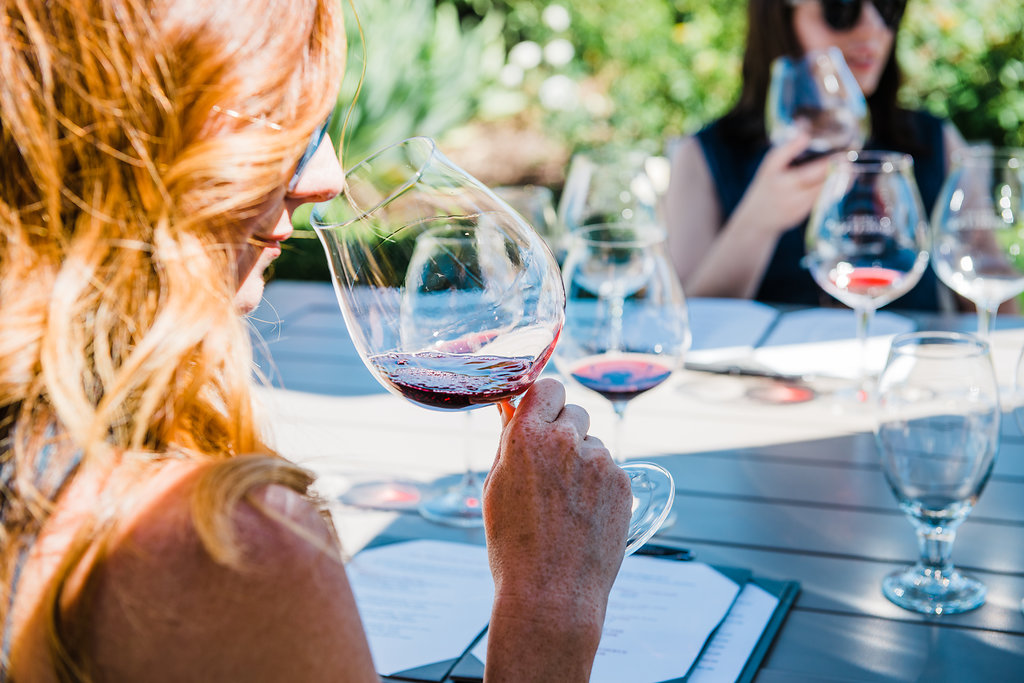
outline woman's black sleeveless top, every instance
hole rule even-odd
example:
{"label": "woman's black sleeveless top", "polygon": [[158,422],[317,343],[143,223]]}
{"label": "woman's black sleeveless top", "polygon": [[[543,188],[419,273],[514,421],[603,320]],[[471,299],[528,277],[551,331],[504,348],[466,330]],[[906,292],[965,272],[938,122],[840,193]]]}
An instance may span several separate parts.
{"label": "woman's black sleeveless top", "polygon": [[[728,139],[719,120],[695,134],[705,155],[716,189],[724,224],[738,205],[768,149],[768,144],[740,145]],[[805,254],[805,222],[789,229],[780,237],[755,297],[758,301],[816,306],[830,301],[800,262]],[[924,112],[909,112],[919,148],[927,151],[914,154],[914,174],[928,217],[945,179],[945,149],[942,120]],[[911,310],[940,311],[939,283],[932,269],[928,267],[917,287],[885,307]],[[866,149],[879,149],[869,140]]]}

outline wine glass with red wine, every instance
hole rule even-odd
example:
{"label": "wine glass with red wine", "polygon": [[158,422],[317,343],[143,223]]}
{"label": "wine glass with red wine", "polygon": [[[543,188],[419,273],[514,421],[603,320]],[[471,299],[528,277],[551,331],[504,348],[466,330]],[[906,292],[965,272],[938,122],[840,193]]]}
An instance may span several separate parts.
{"label": "wine glass with red wine", "polygon": [[[687,311],[682,289],[666,255],[664,232],[655,226],[620,223],[584,226],[572,234],[563,270],[567,300],[565,326],[555,352],[555,361],[561,373],[583,387],[599,394],[610,402],[616,415],[612,451],[618,462],[623,460],[621,436],[626,407],[636,397],[664,383],[680,367],[690,339]],[[659,505],[652,513],[667,515],[674,492],[662,489],[668,498],[666,508]]]}
{"label": "wine glass with red wine", "polygon": [[[400,142],[373,155],[347,171],[345,192],[333,200],[315,205],[309,218],[327,253],[337,297],[351,337],[366,366],[386,389],[420,406],[436,410],[461,411],[513,400],[532,385],[549,359],[564,322],[565,297],[557,263],[541,236],[515,211],[482,184],[446,158],[431,139],[419,137]],[[481,524],[479,479],[469,472],[455,491],[423,502],[419,511],[428,519],[463,527]],[[651,506],[647,469],[629,473],[634,491],[634,518]],[[626,551],[638,547],[634,537]]]}
{"label": "wine glass with red wine", "polygon": [[773,144],[782,144],[802,130],[811,135],[807,150],[794,160],[796,164],[839,151],[860,149],[866,140],[869,127],[869,116],[865,97],[839,49],[831,47],[826,49],[809,51],[800,58],[782,56],[773,61],[766,103],[766,126],[769,137]]}
{"label": "wine glass with red wine", "polygon": [[926,216],[913,173],[911,156],[890,152],[851,152],[831,158],[829,173],[807,225],[805,263],[818,285],[832,296],[855,311],[860,352],[860,377],[849,397],[863,404],[871,394],[866,365],[867,332],[874,311],[902,296],[917,284],[928,264]]}

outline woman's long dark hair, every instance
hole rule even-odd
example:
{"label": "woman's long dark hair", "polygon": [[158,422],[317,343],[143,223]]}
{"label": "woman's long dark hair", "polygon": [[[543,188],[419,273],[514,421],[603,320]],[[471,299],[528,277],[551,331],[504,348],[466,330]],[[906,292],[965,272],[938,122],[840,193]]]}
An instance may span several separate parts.
{"label": "woman's long dark hair", "polygon": [[[792,8],[786,0],[749,0],[746,46],[742,64],[742,88],[736,104],[723,118],[721,123],[723,132],[738,144],[765,144],[767,140],[765,125],[765,108],[770,76],[770,64],[776,58],[783,55],[797,57],[804,53],[793,29]],[[897,94],[902,78],[896,58],[896,39],[876,90],[867,100],[871,116],[871,136],[877,145],[910,153],[925,151],[914,134],[907,112],[897,107]]]}

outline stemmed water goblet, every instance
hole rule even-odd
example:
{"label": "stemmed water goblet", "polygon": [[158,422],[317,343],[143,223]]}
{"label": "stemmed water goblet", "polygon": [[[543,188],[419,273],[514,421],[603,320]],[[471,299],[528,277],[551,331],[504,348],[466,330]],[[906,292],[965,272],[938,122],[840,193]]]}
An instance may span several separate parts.
{"label": "stemmed water goblet", "polygon": [[1024,291],[1024,149],[1007,149],[976,146],[955,151],[950,170],[932,215],[932,264],[939,278],[952,289],[976,305],[979,334],[987,338],[991,333],[999,305]]}
{"label": "stemmed water goblet", "polygon": [[805,264],[820,287],[832,296],[855,311],[857,322],[857,337],[860,350],[859,379],[850,397],[864,403],[870,393],[866,363],[868,326],[875,310],[908,292],[920,279],[928,263],[927,233],[923,206],[912,171],[912,159],[906,155],[887,152],[852,152],[832,157],[828,176],[813,209],[807,228]]}
{"label": "stemmed water goblet", "polygon": [[807,148],[793,163],[798,163],[839,151],[860,149],[868,136],[869,123],[867,103],[839,48],[831,47],[826,49],[809,51],[800,58],[782,56],[773,61],[766,103],[766,127],[772,144],[782,144],[791,139],[800,131],[805,131],[811,137]]}
{"label": "stemmed water goblet", "polygon": [[[429,138],[412,138],[382,150],[347,171],[345,193],[312,209],[310,220],[326,251],[337,297],[352,340],[367,368],[386,389],[424,407],[454,412],[512,400],[530,387],[551,355],[563,323],[565,298],[557,264],[542,238],[509,206],[471,176],[450,162]],[[419,510],[427,519],[462,526],[478,525],[481,519],[479,491],[466,500],[472,476],[468,473],[454,495],[426,501]],[[638,469],[629,472],[634,495],[634,515],[626,552],[633,552],[657,527],[643,514],[650,505],[649,470]]]}
{"label": "stemmed water goblet", "polygon": [[[621,434],[626,407],[632,399],[666,381],[681,364],[690,340],[687,312],[683,293],[665,252],[663,231],[650,226],[609,224],[583,227],[570,235],[570,246],[562,271],[567,296],[566,323],[555,352],[555,363],[562,374],[610,401],[616,416],[612,451],[617,460],[623,461]],[[661,490],[668,500],[661,505],[666,516],[672,499],[671,481]]]}
{"label": "stemmed water goblet", "polygon": [[953,568],[950,557],[957,528],[967,517],[991,474],[999,441],[1000,407],[997,385],[987,342],[970,334],[923,332],[896,336],[879,382],[876,439],[886,480],[918,534],[920,560],[913,566],[886,576],[881,587],[886,598],[902,607],[927,614],[945,614],[971,610],[984,602],[985,585]]}

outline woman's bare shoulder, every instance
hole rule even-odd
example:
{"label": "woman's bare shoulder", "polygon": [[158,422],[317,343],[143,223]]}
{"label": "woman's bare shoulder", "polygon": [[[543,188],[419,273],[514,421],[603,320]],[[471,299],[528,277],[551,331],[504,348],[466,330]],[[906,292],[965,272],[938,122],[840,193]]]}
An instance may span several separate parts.
{"label": "woman's bare shoulder", "polygon": [[353,681],[376,680],[362,628],[332,531],[309,499],[280,485],[258,486],[231,510],[225,521],[233,525],[242,554],[239,562],[225,565],[214,560],[202,542],[193,522],[192,495],[203,468],[185,466],[174,468],[147,486],[146,502],[124,523],[95,572],[90,631],[97,634],[89,655],[101,668],[103,680],[141,680],[276,681],[280,680]]}

